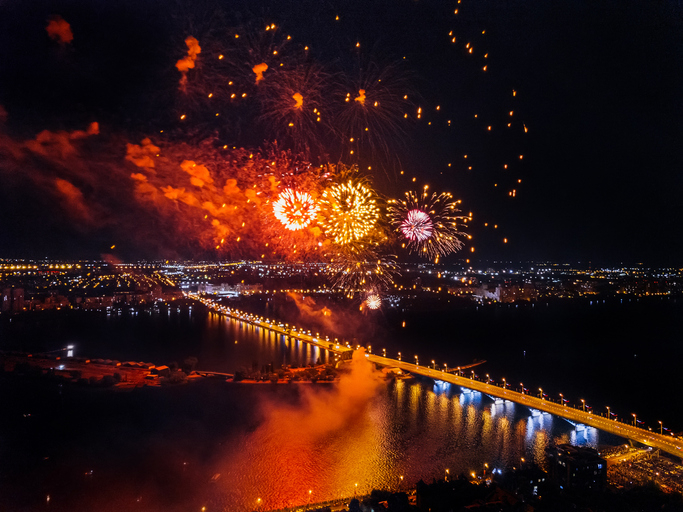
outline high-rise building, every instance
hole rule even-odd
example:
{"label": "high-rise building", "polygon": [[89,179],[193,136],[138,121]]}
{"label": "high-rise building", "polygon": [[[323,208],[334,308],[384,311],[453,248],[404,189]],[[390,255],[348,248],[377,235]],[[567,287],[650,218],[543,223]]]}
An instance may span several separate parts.
{"label": "high-rise building", "polygon": [[547,450],[550,466],[550,477],[562,490],[597,490],[602,488],[606,485],[607,477],[607,466],[606,462],[595,449],[567,444],[560,444]]}
{"label": "high-rise building", "polygon": [[17,313],[23,311],[24,307],[24,288],[12,288],[12,312]]}
{"label": "high-rise building", "polygon": [[11,310],[12,288],[4,288],[2,292],[1,301],[1,312],[8,312]]}

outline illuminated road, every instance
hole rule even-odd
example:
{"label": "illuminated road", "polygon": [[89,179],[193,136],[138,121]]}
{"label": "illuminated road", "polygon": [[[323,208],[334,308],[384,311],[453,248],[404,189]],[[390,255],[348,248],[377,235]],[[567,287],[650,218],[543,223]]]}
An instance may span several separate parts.
{"label": "illuminated road", "polygon": [[[683,440],[667,436],[603,417],[572,407],[494,385],[408,362],[393,359],[372,354],[366,354],[369,360],[378,365],[399,368],[403,371],[442,381],[486,394],[490,396],[510,401],[563,418],[574,424],[583,424],[623,437],[683,458]],[[326,339],[299,331],[284,324],[216,304],[212,300],[188,293],[188,297],[201,302],[213,310],[231,317],[302,341],[339,355],[349,350],[349,347],[334,343]]]}

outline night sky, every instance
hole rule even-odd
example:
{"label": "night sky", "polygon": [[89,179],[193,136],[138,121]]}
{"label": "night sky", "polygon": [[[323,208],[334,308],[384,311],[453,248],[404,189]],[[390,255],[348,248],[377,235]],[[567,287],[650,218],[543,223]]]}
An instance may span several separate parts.
{"label": "night sky", "polygon": [[[467,251],[449,258],[445,262],[472,256],[476,260],[589,262],[595,265],[634,264],[682,266],[683,253],[681,196],[683,192],[683,6],[677,1],[581,0],[560,3],[546,0],[470,0],[430,1],[382,0],[343,2],[295,1],[209,1],[196,2],[79,0],[46,2],[0,1],[0,103],[6,112],[0,120],[0,257],[97,257],[116,244],[123,247],[118,256],[124,259],[188,254],[172,250],[172,230],[146,247],[144,233],[134,236],[135,227],[157,232],[124,197],[118,209],[100,207],[99,221],[81,222],[61,202],[22,173],[29,173],[22,165],[9,164],[13,144],[34,138],[41,130],[82,130],[96,120],[103,134],[136,143],[163,130],[174,133],[220,132],[226,144],[254,147],[263,143],[263,133],[253,129],[246,109],[206,125],[179,124],[178,73],[173,64],[185,53],[184,38],[193,34],[203,46],[227,25],[245,28],[274,23],[298,44],[310,46],[313,59],[343,75],[365,60],[393,62],[410,83],[415,105],[422,108],[422,118],[405,120],[404,135],[388,142],[391,153],[373,165],[375,186],[392,198],[415,186],[450,192],[462,200],[463,212],[472,212],[473,255]],[[51,15],[60,15],[72,26],[73,42],[61,45],[48,37],[45,28]],[[366,157],[360,157],[361,168],[372,162]],[[102,175],[117,187],[115,178]]]}

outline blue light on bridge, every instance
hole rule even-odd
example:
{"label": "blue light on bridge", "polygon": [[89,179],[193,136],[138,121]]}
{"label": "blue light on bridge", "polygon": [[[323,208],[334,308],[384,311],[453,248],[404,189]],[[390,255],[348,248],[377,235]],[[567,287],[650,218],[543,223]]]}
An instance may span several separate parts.
{"label": "blue light on bridge", "polygon": [[570,441],[572,445],[581,446],[589,446],[597,449],[598,441],[598,429],[580,424],[570,433]]}
{"label": "blue light on bridge", "polygon": [[451,388],[451,384],[447,382],[439,380],[436,380],[433,387],[433,392],[438,395],[450,392]]}
{"label": "blue light on bridge", "polygon": [[477,391],[474,391],[470,389],[461,387],[462,391],[459,396],[459,400],[462,405],[467,404],[465,403],[477,404],[481,403],[482,393]]}

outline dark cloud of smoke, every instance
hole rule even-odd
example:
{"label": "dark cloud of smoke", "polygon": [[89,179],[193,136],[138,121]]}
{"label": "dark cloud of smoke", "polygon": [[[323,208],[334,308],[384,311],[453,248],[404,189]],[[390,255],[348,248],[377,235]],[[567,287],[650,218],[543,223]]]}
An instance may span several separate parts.
{"label": "dark cloud of smoke", "polygon": [[[125,161],[125,141],[114,135],[99,136],[99,124],[91,123],[86,129],[71,131],[42,131],[34,139],[22,140],[0,132],[0,208],[5,216],[14,220],[0,229],[0,241],[17,240],[17,235],[31,233],[32,247],[40,247],[43,239],[47,248],[56,241],[68,239],[70,244],[76,243],[75,252],[82,253],[89,250],[92,258],[115,244],[123,250],[132,248],[136,251],[134,257],[175,257],[180,243],[173,241],[173,234],[160,228],[164,223],[156,211],[150,210],[139,202],[131,183],[130,168]],[[22,201],[21,197],[30,200],[30,206],[17,209]]]}
{"label": "dark cloud of smoke", "polygon": [[63,45],[72,42],[74,37],[71,28],[70,24],[58,15],[54,15],[49,20],[46,29],[48,36],[52,39]]}
{"label": "dark cloud of smoke", "polygon": [[91,135],[95,135],[99,134],[99,127],[98,123],[94,122],[88,126],[87,130],[77,130],[70,132],[63,131],[53,132],[46,130],[39,133],[34,140],[27,141],[24,146],[34,153],[49,159],[56,159],[65,160],[70,157],[76,155],[77,151],[72,142],[78,140],[83,139]]}
{"label": "dark cloud of smoke", "polygon": [[318,304],[313,298],[290,292],[288,295],[297,306],[299,313],[299,321],[313,329],[319,330],[340,338],[356,338],[359,333],[364,332],[363,327],[363,320],[353,311],[344,309],[340,306],[334,309]]}
{"label": "dark cloud of smoke", "polygon": [[293,300],[299,311],[301,319],[308,324],[312,323],[320,326],[323,331],[338,334],[339,330],[337,326],[338,320],[331,310],[327,307],[318,305],[314,299],[290,291],[287,295]]}
{"label": "dark cloud of smoke", "polygon": [[89,225],[93,221],[88,207],[85,202],[82,192],[75,186],[71,183],[60,178],[55,178],[55,185],[57,192],[61,199],[63,209],[69,213],[75,221]]}

